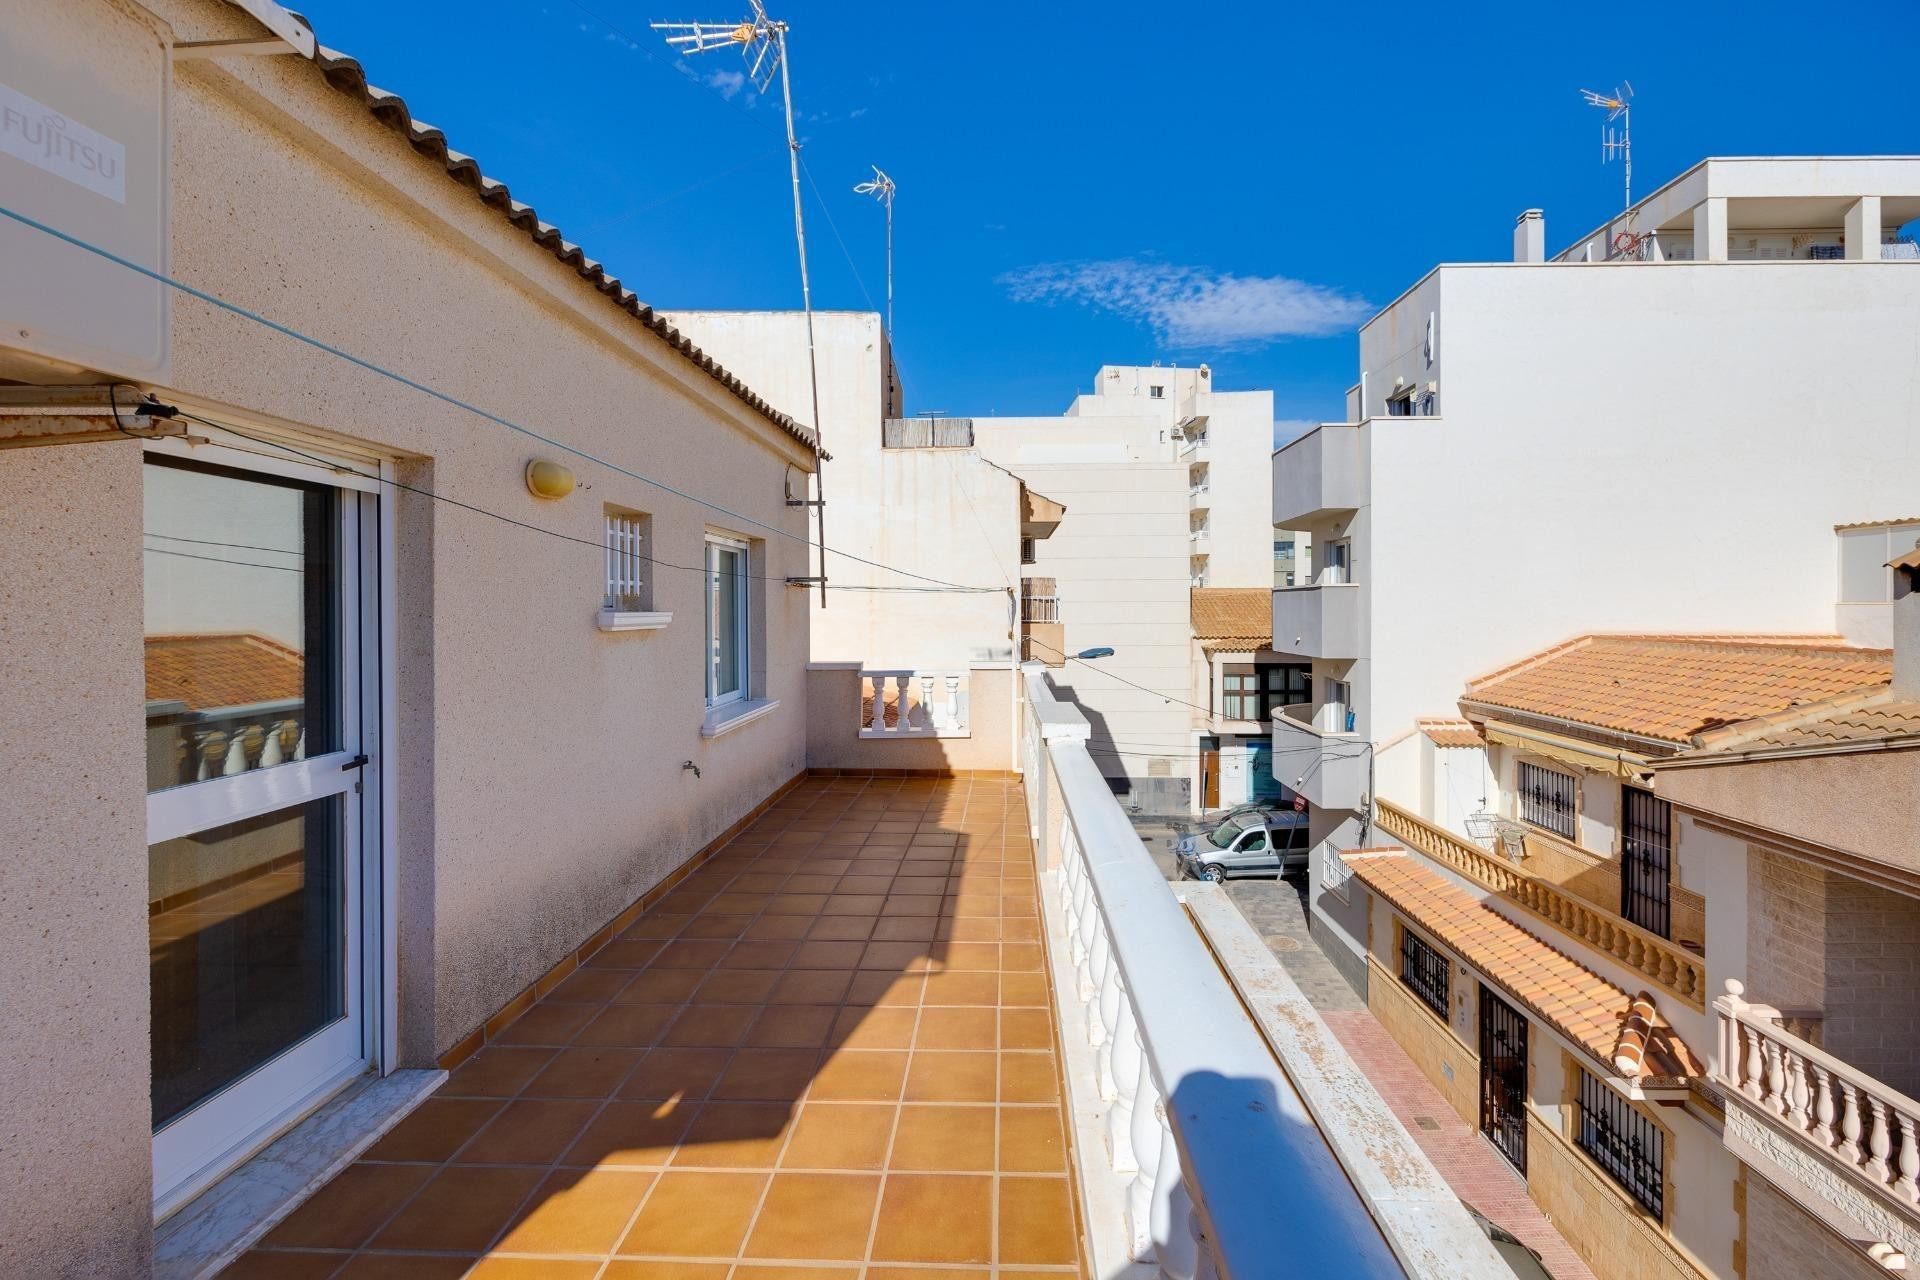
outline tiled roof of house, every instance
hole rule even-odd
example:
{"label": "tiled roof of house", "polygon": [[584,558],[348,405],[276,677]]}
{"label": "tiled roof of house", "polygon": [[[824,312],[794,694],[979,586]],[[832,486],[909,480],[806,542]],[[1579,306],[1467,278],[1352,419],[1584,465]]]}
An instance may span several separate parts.
{"label": "tiled roof of house", "polygon": [[1920,517],[1906,517],[1883,520],[1870,520],[1836,524],[1834,528],[1835,532],[1842,532],[1855,529],[1872,528],[1920,523]]}
{"label": "tiled roof of house", "polygon": [[1483,746],[1484,742],[1470,722],[1460,719],[1422,718],[1417,721],[1418,730],[1436,746],[1446,748],[1469,748]]}
{"label": "tiled roof of house", "polygon": [[1706,1065],[1653,1008],[1651,996],[1622,989],[1456,887],[1401,849],[1368,849],[1341,854],[1361,881],[1479,972],[1614,1073],[1644,1084],[1678,1083],[1705,1075]]}
{"label": "tiled roof of house", "polygon": [[1846,694],[1865,694],[1891,679],[1891,651],[1852,647],[1837,636],[1644,634],[1582,636],[1471,681],[1462,700],[1475,706],[1533,714],[1686,746],[1709,730]]}
{"label": "tiled roof of house", "polygon": [[1206,649],[1266,649],[1272,646],[1272,592],[1263,588],[1191,588],[1190,613],[1193,632]]}
{"label": "tiled roof of house", "polygon": [[477,198],[646,327],[679,354],[767,420],[810,449],[817,449],[817,433],[780,411],[707,354],[575,244],[565,239],[558,228],[541,220],[534,208],[513,198],[506,184],[484,173],[474,158],[449,147],[443,131],[413,117],[403,98],[370,84],[358,60],[316,43],[312,60],[329,86],[359,101],[376,120],[402,137],[413,150],[442,166],[448,177],[471,190]]}
{"label": "tiled roof of house", "polygon": [[1724,754],[1814,750],[1851,747],[1903,739],[1920,739],[1920,700],[1895,697],[1884,690],[1863,697],[1847,696],[1760,717],[1703,734],[1696,739],[1698,746],[1683,758],[1692,759]]}
{"label": "tiled roof of house", "polygon": [[254,633],[202,633],[146,636],[145,644],[146,700],[151,701],[177,701],[196,711],[294,699],[304,695],[304,656],[289,647]]}

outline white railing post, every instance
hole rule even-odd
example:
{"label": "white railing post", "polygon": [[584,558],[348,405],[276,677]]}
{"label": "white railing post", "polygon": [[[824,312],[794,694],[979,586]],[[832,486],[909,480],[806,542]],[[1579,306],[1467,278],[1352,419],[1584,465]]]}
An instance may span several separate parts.
{"label": "white railing post", "polygon": [[945,712],[943,728],[951,732],[958,732],[961,728],[959,691],[960,679],[959,674],[949,674],[944,677],[946,692]]}
{"label": "white railing post", "polygon": [[1197,1242],[1191,1226],[1192,1203],[1186,1187],[1178,1146],[1170,1131],[1165,1109],[1171,1104],[1164,1099],[1156,1109],[1162,1133],[1153,1184],[1151,1228],[1154,1256],[1162,1275],[1171,1280],[1194,1280],[1197,1268]]}
{"label": "white railing post", "polygon": [[1113,1084],[1113,1106],[1108,1115],[1107,1134],[1110,1162],[1117,1173],[1132,1173],[1138,1168],[1132,1142],[1136,1098],[1140,1086],[1144,1060],[1136,1018],[1130,1001],[1122,999],[1118,1020],[1111,1042],[1112,1049],[1106,1060]]}

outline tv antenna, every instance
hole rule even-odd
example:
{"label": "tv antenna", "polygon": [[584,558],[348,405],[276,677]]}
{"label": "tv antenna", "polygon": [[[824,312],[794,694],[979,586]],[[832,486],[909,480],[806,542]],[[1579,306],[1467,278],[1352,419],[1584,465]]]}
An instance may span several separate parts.
{"label": "tv antenna", "polygon": [[809,503],[815,510],[820,545],[819,584],[822,608],[826,603],[827,579],[821,449],[822,430],[814,327],[800,179],[799,155],[801,144],[795,134],[787,45],[788,23],[769,18],[762,0],[749,0],[751,15],[736,23],[656,22],[650,24],[676,52],[686,56],[737,47],[746,63],[746,75],[763,95],[777,73],[781,81],[793,200],[793,213],[805,320],[815,439],[815,497]]}
{"label": "tv antenna", "polygon": [[887,330],[890,338],[893,332],[893,235],[892,212],[896,189],[894,181],[876,166],[872,166],[874,176],[872,180],[857,184],[853,189],[854,193],[871,195],[884,205],[886,226]]}
{"label": "tv antenna", "polygon": [[[1630,103],[1633,96],[1633,89],[1630,82],[1624,81],[1609,95],[1589,90],[1581,90],[1587,105],[1605,109],[1608,113],[1601,131],[1601,158],[1603,165],[1617,153],[1624,162],[1624,180],[1625,208],[1632,209],[1631,188],[1632,170],[1630,128]],[[1613,127],[1616,120],[1620,123],[1617,130]]]}

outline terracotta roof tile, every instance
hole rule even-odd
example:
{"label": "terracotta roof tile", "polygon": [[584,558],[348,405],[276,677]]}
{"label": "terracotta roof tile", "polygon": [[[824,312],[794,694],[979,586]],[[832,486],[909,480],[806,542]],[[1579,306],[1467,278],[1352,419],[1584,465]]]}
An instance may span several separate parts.
{"label": "terracotta roof tile", "polygon": [[1193,633],[1206,649],[1267,649],[1272,645],[1272,592],[1264,588],[1191,588],[1190,613]]}
{"label": "terracotta roof tile", "polygon": [[178,701],[195,711],[303,698],[304,692],[304,658],[298,651],[254,633],[203,633],[147,636],[145,642],[146,700],[150,701]]}
{"label": "terracotta roof tile", "polygon": [[1865,697],[1849,695],[1756,718],[1701,735],[1696,750],[1684,754],[1684,760],[1731,753],[1817,750],[1920,737],[1920,700],[1899,698],[1882,689]]}
{"label": "terracotta roof tile", "polygon": [[1418,730],[1438,747],[1449,748],[1481,747],[1484,743],[1470,721],[1453,719],[1433,719],[1423,718],[1417,721]]}
{"label": "terracotta roof tile", "polygon": [[1484,707],[1534,713],[1586,725],[1686,745],[1707,731],[1841,695],[1869,693],[1891,679],[1891,651],[1852,647],[1834,636],[1648,634],[1582,636],[1470,682],[1462,701]]}
{"label": "terracotta roof tile", "polygon": [[1615,1073],[1644,1084],[1678,1082],[1705,1075],[1705,1064],[1658,1014],[1648,993],[1631,993],[1605,979],[1430,870],[1402,850],[1367,850],[1341,854],[1361,881],[1515,999]]}

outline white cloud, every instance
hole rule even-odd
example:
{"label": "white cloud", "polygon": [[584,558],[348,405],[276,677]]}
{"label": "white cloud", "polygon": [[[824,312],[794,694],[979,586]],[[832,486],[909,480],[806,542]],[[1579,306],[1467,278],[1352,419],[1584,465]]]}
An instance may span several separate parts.
{"label": "white cloud", "polygon": [[738,71],[720,70],[705,77],[705,82],[719,92],[724,99],[731,100],[743,90],[746,80],[744,73]]}
{"label": "white cloud", "polygon": [[1347,329],[1371,313],[1371,305],[1356,295],[1282,276],[1252,277],[1134,258],[1041,264],[999,277],[1015,301],[1074,302],[1148,323],[1162,342],[1175,349],[1230,349],[1262,345],[1287,338],[1322,336]]}

